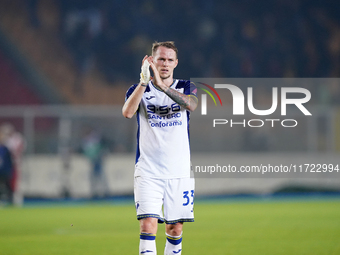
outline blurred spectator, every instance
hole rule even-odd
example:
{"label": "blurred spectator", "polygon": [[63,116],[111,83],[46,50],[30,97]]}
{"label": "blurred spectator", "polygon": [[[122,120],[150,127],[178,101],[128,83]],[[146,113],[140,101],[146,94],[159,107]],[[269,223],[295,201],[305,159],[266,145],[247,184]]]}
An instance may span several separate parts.
{"label": "blurred spectator", "polygon": [[82,81],[84,77],[94,66],[98,44],[98,40],[101,36],[103,23],[102,18],[101,11],[97,8],[93,6],[80,5],[76,5],[74,9],[68,10],[65,20],[65,31],[68,45],[74,53],[77,69],[77,79],[74,86],[74,90],[75,94],[82,94],[83,90]]}
{"label": "blurred spectator", "polygon": [[27,3],[28,10],[30,19],[30,21],[33,27],[38,28],[40,25],[40,21],[38,15],[38,0],[29,0],[25,3]]}
{"label": "blurred spectator", "polygon": [[103,161],[106,151],[106,147],[103,139],[100,133],[93,129],[89,129],[86,133],[83,139],[82,146],[82,151],[89,161],[91,166],[90,180],[91,194],[93,198],[102,197],[106,195],[108,186],[107,184],[103,167]]}
{"label": "blurred spectator", "polygon": [[14,167],[11,154],[5,143],[7,135],[4,131],[2,127],[0,130],[0,201],[4,200],[5,201],[9,204],[13,204],[13,192],[12,181],[14,169],[12,168]]}
{"label": "blurred spectator", "polygon": [[24,152],[26,145],[25,141],[21,133],[15,130],[14,126],[8,123],[4,123],[0,128],[3,135],[3,141],[5,145],[9,150],[11,154],[13,161],[12,163],[13,167],[13,171],[10,184],[13,191],[13,201],[14,205],[18,206],[22,206],[23,202],[23,195],[20,186],[21,168],[23,152]]}
{"label": "blurred spectator", "polygon": [[[279,78],[286,77],[340,77],[340,20],[339,16],[340,6],[336,0],[323,1],[290,0],[258,1],[213,1],[191,0],[186,1],[174,0],[160,3],[154,0],[139,1],[135,0],[118,1],[98,0],[57,0],[63,27],[59,36],[63,38],[73,56],[78,68],[78,79],[73,87],[76,93],[82,93],[82,78],[94,67],[102,72],[110,84],[133,83],[139,78],[135,75],[139,70],[140,58],[149,53],[146,46],[153,41],[174,40],[181,50],[181,68],[175,76],[186,78],[189,73],[193,77],[275,77]],[[36,7],[36,0],[29,0],[29,9],[33,26],[37,26]],[[338,91],[334,98],[340,98]]]}

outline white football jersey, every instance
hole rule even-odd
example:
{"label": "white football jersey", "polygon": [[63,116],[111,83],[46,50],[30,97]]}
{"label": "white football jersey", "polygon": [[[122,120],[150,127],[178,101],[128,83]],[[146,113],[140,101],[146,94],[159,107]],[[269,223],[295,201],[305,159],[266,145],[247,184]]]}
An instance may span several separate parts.
{"label": "white football jersey", "polygon": [[[189,132],[189,126],[190,112],[179,105],[163,92],[156,88],[150,80],[141,100],[137,113],[138,130],[137,133],[137,146],[135,172],[135,176],[141,176],[164,179],[179,178],[190,177],[190,155]],[[175,80],[171,87],[181,93],[196,96],[197,90],[194,84],[187,80]],[[134,84],[126,93],[126,99],[131,95],[138,84]]]}

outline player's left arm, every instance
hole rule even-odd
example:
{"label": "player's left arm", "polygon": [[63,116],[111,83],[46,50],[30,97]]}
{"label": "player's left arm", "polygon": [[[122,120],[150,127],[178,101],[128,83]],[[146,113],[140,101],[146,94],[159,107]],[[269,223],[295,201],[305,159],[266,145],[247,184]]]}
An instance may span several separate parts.
{"label": "player's left arm", "polygon": [[192,94],[188,95],[181,93],[176,90],[172,88],[167,87],[162,91],[178,104],[186,109],[190,111],[194,111],[196,108],[198,104],[198,100],[196,96]]}
{"label": "player's left arm", "polygon": [[153,71],[154,75],[153,80],[154,85],[155,85],[160,89],[173,100],[182,107],[184,107],[186,110],[193,111],[195,110],[198,104],[198,100],[195,94],[188,93],[188,95],[185,94],[178,91],[167,86],[163,83],[157,70],[153,62],[150,62],[150,66]]}

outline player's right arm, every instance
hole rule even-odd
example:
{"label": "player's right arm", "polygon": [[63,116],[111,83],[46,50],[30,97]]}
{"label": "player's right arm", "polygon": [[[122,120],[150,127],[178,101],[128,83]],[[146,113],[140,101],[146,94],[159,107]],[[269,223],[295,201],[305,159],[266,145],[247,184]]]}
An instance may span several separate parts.
{"label": "player's right arm", "polygon": [[133,92],[128,98],[125,102],[122,109],[122,113],[125,118],[132,118],[138,109],[139,105],[146,88],[146,86],[140,82],[137,86]]}
{"label": "player's right arm", "polygon": [[[122,113],[124,117],[128,118],[132,118],[138,109],[140,103],[148,82],[146,81],[143,82],[143,79],[141,78],[141,80],[132,93],[127,99],[124,104],[122,109]],[[144,62],[144,61],[148,61],[148,57],[147,54],[143,59],[142,64],[143,67]],[[147,68],[149,77],[146,79],[149,80],[150,76],[149,71],[147,66]],[[143,72],[143,68],[142,66],[142,71],[141,75],[142,77]]]}

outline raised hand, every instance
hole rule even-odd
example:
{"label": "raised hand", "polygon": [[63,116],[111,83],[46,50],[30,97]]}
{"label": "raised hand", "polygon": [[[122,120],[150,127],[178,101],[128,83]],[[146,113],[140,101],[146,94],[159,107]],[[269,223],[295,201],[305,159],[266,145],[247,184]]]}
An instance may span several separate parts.
{"label": "raised hand", "polygon": [[164,83],[156,67],[152,61],[152,59],[151,58],[150,66],[153,72],[154,76],[152,78],[153,83],[155,86],[163,91],[167,89],[167,87]]}
{"label": "raised hand", "polygon": [[142,64],[140,76],[140,83],[145,85],[149,82],[150,78],[151,77],[149,68],[150,64],[151,63],[147,60],[151,57],[149,57],[146,55],[143,59]]}

